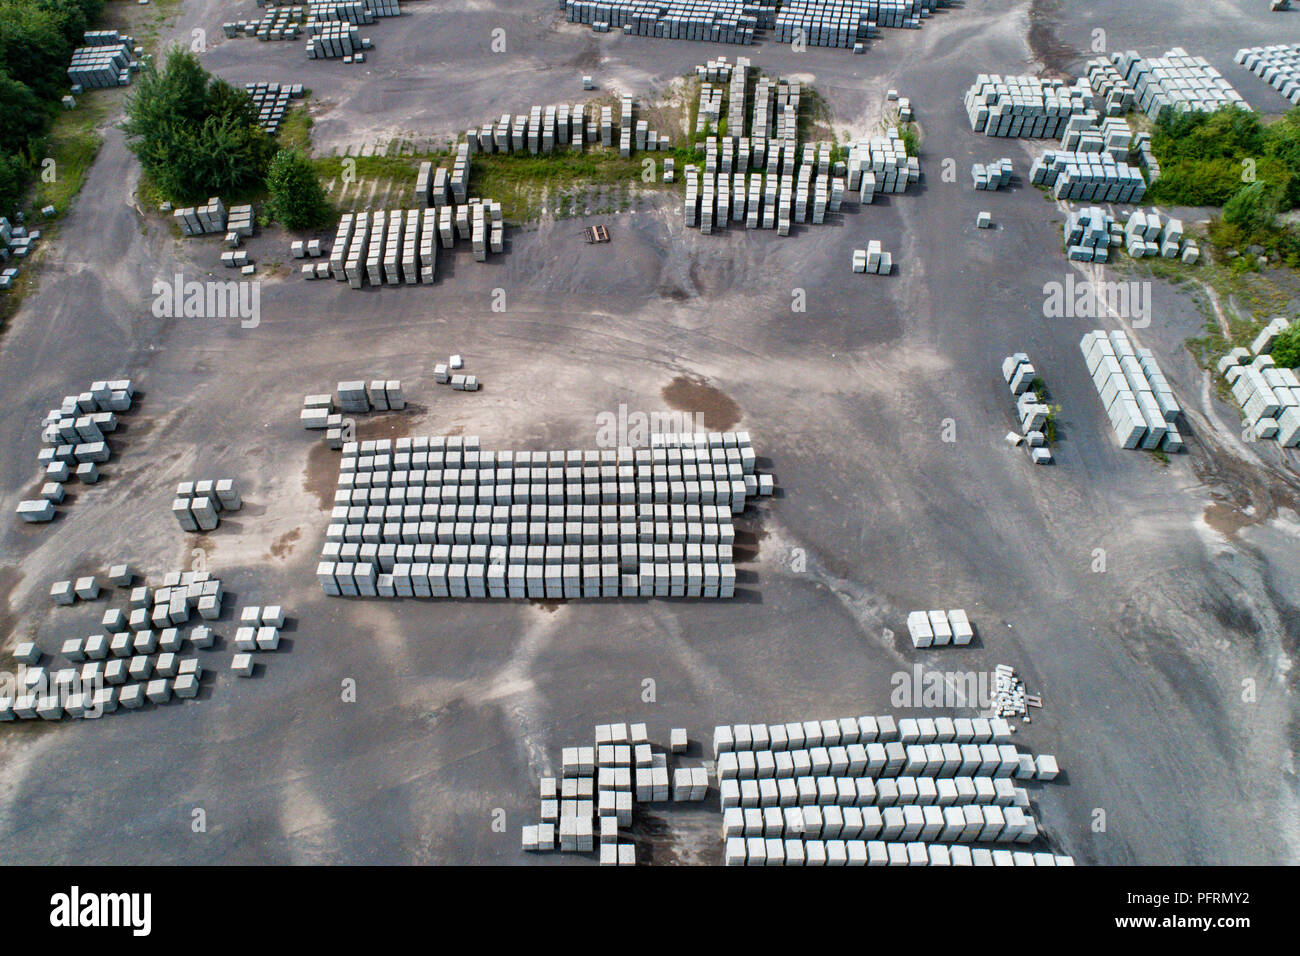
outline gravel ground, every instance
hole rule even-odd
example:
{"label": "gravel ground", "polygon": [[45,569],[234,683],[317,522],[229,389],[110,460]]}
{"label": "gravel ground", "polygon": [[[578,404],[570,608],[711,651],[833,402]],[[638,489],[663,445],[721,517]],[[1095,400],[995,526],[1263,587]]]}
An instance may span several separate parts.
{"label": "gravel ground", "polygon": [[[579,74],[593,72],[602,91],[660,89],[709,55],[745,53],[767,72],[806,76],[829,101],[836,129],[870,130],[891,86],[913,99],[924,134],[922,187],[793,234],[685,231],[678,206],[654,195],[611,217],[609,246],[584,245],[576,218],[508,230],[508,254],[476,264],[463,249],[440,260],[437,286],[373,290],[263,275],[260,324],[152,316],[154,279],[219,273],[216,241],[181,241],[131,199],[139,170],[112,127],[77,203],[45,255],[41,282],[0,340],[0,373],[12,412],[0,419],[0,507],[9,512],[34,489],[42,411],[95,378],[131,375],[144,394],[115,439],[112,465],[49,527],[0,524],[0,630],[10,642],[33,634],[45,648],[94,626],[106,603],[50,608],[49,582],[125,560],[154,575],[201,560],[234,592],[225,605],[283,603],[294,622],[286,647],[246,682],[223,672],[230,644],[204,657],[218,672],[199,700],[94,722],[0,728],[0,861],[30,863],[548,862],[518,852],[518,828],[536,814],[536,779],[601,721],[647,719],[657,740],[679,725],[706,742],[714,724],[890,712],[891,681],[917,663],[946,672],[1013,664],[1046,705],[1016,736],[1026,748],[1057,754],[1066,774],[1034,795],[1049,843],[1089,864],[1284,863],[1298,859],[1293,658],[1297,641],[1295,454],[1240,442],[1234,411],[1218,402],[1181,343],[1206,321],[1185,292],[1157,285],[1151,326],[1131,330],[1156,353],[1189,413],[1190,451],[1167,462],[1116,448],[1076,344],[1096,320],[1043,318],[1043,285],[1066,279],[1058,208],[1032,187],[978,195],[965,184],[969,163],[1011,155],[1023,175],[1036,145],[972,135],[959,100],[975,73],[1078,69],[1100,24],[1111,48],[1157,53],[1177,43],[1210,58],[1261,111],[1281,109],[1280,97],[1230,61],[1234,49],[1300,34],[1300,15],[1268,15],[1262,3],[974,2],[936,15],[919,31],[888,31],[865,56],[762,45],[747,49],[597,35],[560,21],[552,2],[410,4],[406,16],[368,29],[377,47],[365,66],[304,60],[300,45],[220,40],[203,61],[229,80],[301,81],[313,89],[316,149],[327,152],[399,135],[449,136],[487,116],[580,96]],[[477,433],[487,448],[591,448],[601,411],[666,409],[669,399],[749,432],[781,490],[743,518],[739,594],[733,602],[662,600],[551,603],[350,601],[323,597],[312,579],[337,459],[296,422],[301,396],[358,377],[402,378],[413,407],[362,423],[362,435]],[[1001,439],[1014,422],[997,364],[1016,349],[1030,352],[1062,410],[1056,466],[1037,469]],[[645,811],[636,820],[640,857],[656,863],[718,861],[716,798],[699,808]],[[200,540],[180,534],[167,510],[174,482],[217,472],[238,479],[247,507]],[[981,635],[976,646],[917,654],[904,641],[906,612],[935,605],[967,608]],[[178,40],[257,10],[243,3],[184,2],[171,32]],[[460,351],[485,390],[465,395],[432,384],[432,365]],[[899,265],[890,278],[850,274],[850,251],[879,238]],[[271,229],[249,243],[255,261],[288,260],[287,236]],[[976,231],[975,213],[988,208],[998,228]],[[506,30],[507,52],[488,51],[495,27]],[[194,808],[205,810],[207,832],[191,832]],[[347,678],[356,681],[356,703],[340,700]],[[951,156],[959,183],[938,175]]]}

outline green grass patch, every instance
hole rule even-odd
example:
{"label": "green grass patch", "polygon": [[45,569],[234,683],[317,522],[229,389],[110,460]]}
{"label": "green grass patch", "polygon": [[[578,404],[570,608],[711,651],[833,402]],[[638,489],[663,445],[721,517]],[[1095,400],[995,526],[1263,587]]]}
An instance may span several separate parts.
{"label": "green grass patch", "polygon": [[280,125],[277,135],[281,148],[296,149],[304,155],[311,157],[311,132],[314,122],[304,103],[297,106],[287,112]]}
{"label": "green grass patch", "polygon": [[98,128],[110,110],[110,97],[95,95],[104,91],[96,91],[95,94],[83,95],[76,108],[69,110],[60,109],[54,118],[44,144],[44,157],[54,161],[52,177],[47,182],[39,163],[33,198],[33,206],[37,211],[48,205],[55,206],[57,218],[63,216],[80,190],[103,141]]}

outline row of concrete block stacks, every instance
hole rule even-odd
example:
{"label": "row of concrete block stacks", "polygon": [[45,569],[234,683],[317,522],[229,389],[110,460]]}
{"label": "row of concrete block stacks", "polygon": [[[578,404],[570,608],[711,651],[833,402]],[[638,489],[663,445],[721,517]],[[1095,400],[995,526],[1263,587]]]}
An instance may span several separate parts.
{"label": "row of concrete block stacks", "polygon": [[801,37],[807,45],[837,48],[849,48],[862,53],[866,42],[876,36],[876,28],[881,27],[918,29],[934,10],[951,4],[946,0],[808,0],[792,0],[782,3],[776,17],[773,36],[780,42],[794,42]]}
{"label": "row of concrete block stacks", "polygon": [[1122,448],[1177,452],[1183,449],[1183,440],[1176,424],[1182,409],[1149,349],[1134,349],[1126,332],[1095,330],[1083,335],[1080,344],[1096,388]]}
{"label": "row of concrete block stacks", "polygon": [[228,214],[224,205],[219,197],[211,197],[204,205],[197,207],[182,207],[173,210],[173,220],[184,235],[191,236],[226,232]]}
{"label": "row of concrete block stacks", "polygon": [[1200,252],[1198,244],[1192,239],[1185,236],[1181,219],[1163,215],[1154,209],[1146,210],[1134,210],[1124,225],[1125,247],[1130,257],[1137,258],[1160,256],[1164,258],[1179,258],[1186,264],[1193,264],[1199,260]]}
{"label": "row of concrete block stacks", "polygon": [[960,609],[945,610],[915,611],[908,614],[907,625],[910,638],[915,648],[952,645],[959,646],[968,645],[973,638],[974,632],[965,610]]}
{"label": "row of concrete block stacks", "polygon": [[759,30],[772,25],[776,5],[775,0],[663,0],[652,4],[637,0],[561,0],[557,5],[563,8],[568,22],[590,25],[595,32],[606,33],[615,28],[627,35],[750,45]]}
{"label": "row of concrete block stacks", "polygon": [[851,268],[854,273],[862,273],[884,275],[891,274],[893,266],[892,253],[883,250],[879,240],[869,240],[867,248],[853,250],[851,261]]}
{"label": "row of concrete block stacks", "polygon": [[111,459],[111,449],[105,436],[117,429],[118,414],[131,409],[134,392],[130,379],[93,382],[88,391],[64,397],[60,406],[47,412],[41,423],[41,449],[37,457],[45,480],[38,499],[22,500],[15,511],[23,520],[32,523],[49,522],[55,515],[54,505],[62,503],[65,497],[64,484],[74,475],[83,483],[92,484],[100,480],[99,465]]}
{"label": "row of concrete block stacks", "polygon": [[306,17],[305,8],[301,6],[270,6],[264,15],[255,19],[241,19],[222,23],[222,28],[226,38],[234,38],[242,36],[255,37],[261,41],[289,41],[297,39],[301,35]]}
{"label": "row of concrete block stacks", "polygon": [[1014,172],[1012,161],[1008,158],[1003,159],[984,164],[977,163],[972,165],[972,176],[974,188],[978,190],[997,190],[1012,183]]}
{"label": "row of concrete block stacks", "polygon": [[[672,148],[669,137],[649,128],[648,121],[634,119],[634,102],[632,96],[624,96],[621,101],[619,122],[615,124],[612,107],[600,107],[600,114],[591,104],[564,104],[534,105],[527,114],[502,114],[500,118],[468,130],[464,143],[465,185],[468,178],[468,157],[477,153],[510,153],[549,154],[564,146],[580,152],[584,144],[599,144],[611,148],[617,144],[621,155],[628,157],[634,151],[663,151]],[[417,181],[417,195],[446,196],[446,190],[453,187],[453,181],[443,182],[430,164],[430,177],[427,186]]]}
{"label": "row of concrete block stacks", "polygon": [[[30,255],[41,236],[40,230],[29,230],[20,221],[18,225],[14,225],[5,217],[0,217],[0,263],[7,263],[11,258],[22,259]],[[0,291],[12,288],[18,276],[18,266],[7,266],[0,274]]]}
{"label": "row of concrete block stacks", "polygon": [[1300,380],[1291,368],[1277,366],[1270,353],[1276,338],[1290,326],[1286,318],[1276,318],[1253,341],[1250,349],[1235,348],[1218,361],[1218,369],[1228,382],[1256,438],[1275,440],[1284,447],[1300,447]]}
{"label": "row of concrete block stacks", "polygon": [[[72,580],[57,581],[51,586],[50,597],[56,605],[73,605],[77,599],[88,601],[96,600],[100,595],[100,585],[95,575],[88,575]],[[134,574],[129,565],[120,564],[111,566],[108,573],[108,578],[111,585],[121,588],[129,588],[134,580]]]}
{"label": "row of concrete block stacks", "polygon": [[[799,165],[797,174],[774,175],[749,174],[747,188],[745,173],[703,173],[701,191],[698,168],[689,164],[685,170],[686,192],[684,211],[686,226],[700,228],[706,235],[730,221],[745,222],[747,228],[776,228],[779,236],[789,235],[792,223],[824,224],[826,215],[840,211],[844,193],[844,178],[813,173],[816,167],[811,159],[813,149],[804,149],[805,161]],[[774,156],[777,151],[775,143],[769,155]]]}
{"label": "row of concrete block stacks", "polygon": [[1071,212],[1064,223],[1063,229],[1067,258],[1072,261],[1093,262],[1108,262],[1111,247],[1122,244],[1124,236],[1119,224],[1105,208],[1100,206],[1087,206]]}
{"label": "row of concrete block stacks", "polygon": [[773,494],[773,476],[756,472],[754,452],[747,432],[652,435],[652,447],[541,452],[483,451],[476,436],[425,437],[345,444],[318,579],[327,594],[349,596],[563,598],[636,596],[732,598],[735,587],[733,515],[743,512],[750,498]]}
{"label": "row of concrete block stacks", "polygon": [[1032,184],[1050,187],[1055,199],[1117,203],[1139,203],[1145,194],[1146,184],[1140,171],[1124,162],[1119,162],[1108,152],[1070,152],[1050,150],[1034,160],[1029,176]]}
{"label": "row of concrete block stacks", "polygon": [[630,840],[620,840],[620,832],[631,828],[636,803],[697,802],[705,799],[710,781],[706,767],[683,765],[678,757],[670,763],[670,755],[680,755],[688,748],[685,729],[671,729],[668,751],[650,741],[646,723],[614,723],[595,726],[594,745],[563,747],[560,777],[544,776],[539,781],[540,810],[539,823],[522,827],[522,849],[528,852],[598,852],[601,865],[634,865],[636,848]]}
{"label": "row of concrete block stacks", "polygon": [[1040,836],[1027,790],[1014,781],[1055,779],[1060,771],[1054,756],[1023,753],[1011,743],[1012,727],[1002,718],[895,718],[886,715],[772,724],[723,725],[715,729],[714,742],[727,865],[1071,865],[1071,858],[1008,848],[1033,844]]}
{"label": "row of concrete block stacks", "polygon": [[1018,352],[1003,359],[1002,370],[1004,380],[1016,402],[1017,414],[1022,434],[1009,436],[1008,440],[1018,444],[1024,443],[1029,450],[1031,459],[1036,464],[1051,464],[1052,458],[1044,430],[1051,412],[1050,407],[1040,401],[1032,385],[1039,376],[1037,371],[1024,352]]}
{"label": "row of concrete block stacks", "polygon": [[[407,406],[400,380],[381,380],[375,379],[368,384],[363,380],[340,381],[337,386],[339,413],[348,414],[364,414],[373,411],[400,411]],[[333,412],[334,398],[329,394],[306,395],[300,418],[301,423],[307,430],[342,428],[342,417]]]}
{"label": "row of concrete block stacks", "polygon": [[[445,205],[439,208],[349,213],[342,217],[330,254],[329,271],[337,281],[347,281],[354,290],[365,286],[429,284],[435,282],[439,242],[444,249],[453,248],[457,239],[469,240],[475,261],[485,261],[488,253],[504,253],[504,223],[500,204],[493,200],[476,198],[463,205]],[[316,278],[321,277],[322,270],[316,269]]]}
{"label": "row of concrete block stacks", "polygon": [[1294,105],[1300,105],[1300,43],[1252,47],[1238,50],[1233,61],[1243,66],[1263,79]]}
{"label": "row of concrete block stacks", "polygon": [[920,173],[919,158],[907,154],[905,145],[897,128],[890,126],[883,136],[875,136],[860,140],[850,145],[846,173],[848,190],[857,192],[861,203],[870,204],[876,194],[903,193],[909,184],[919,182]]}
{"label": "row of concrete block stacks", "polygon": [[1175,46],[1160,57],[1145,58],[1133,51],[1112,54],[1111,59],[1122,76],[1134,88],[1136,105],[1155,121],[1167,110],[1178,112],[1200,111],[1211,112],[1226,106],[1235,106],[1248,111],[1252,108],[1221,74],[1202,57],[1189,55],[1184,49]]}
{"label": "row of concrete block stacks", "polygon": [[276,133],[288,109],[290,100],[302,98],[306,92],[302,83],[288,84],[258,82],[245,84],[245,89],[249,94],[258,113],[258,123],[263,129],[272,134]]}
{"label": "row of concrete block stacks", "polygon": [[179,482],[170,510],[183,530],[190,532],[210,531],[219,527],[220,515],[224,512],[239,511],[243,504],[233,479],[223,478]]}
{"label": "row of concrete block stacks", "polygon": [[1121,117],[1132,109],[1136,101],[1136,93],[1132,86],[1120,73],[1117,67],[1105,57],[1099,57],[1088,61],[1085,66],[1088,81],[1095,94],[1101,99],[1096,107],[1108,117]]}
{"label": "row of concrete block stacks", "polygon": [[1034,76],[1004,76],[996,74],[980,74],[964,95],[964,102],[973,131],[991,136],[1033,138],[1059,138],[1069,118],[1094,107],[1095,98],[1086,78],[1081,78],[1070,86],[1059,80],[1047,80]]}
{"label": "row of concrete block stacks", "polygon": [[309,59],[343,59],[345,63],[362,63],[365,59],[364,51],[373,47],[370,39],[361,36],[358,28],[344,22],[329,22],[307,21],[306,28],[310,38],[305,47],[306,54]]}
{"label": "row of concrete block stacks", "polygon": [[[203,619],[218,619],[223,591],[220,580],[205,572],[170,572],[163,577],[162,587],[134,586],[134,575],[126,564],[111,567],[108,579],[117,587],[130,590],[128,618],[119,609],[110,609],[103,617],[104,631],[85,637],[69,637],[61,642],[59,655],[73,667],[42,666],[43,654],[34,641],[19,642],[13,655],[24,666],[16,693],[0,696],[0,720],[27,719],[97,718],[120,709],[137,709],[147,701],[162,704],[173,697],[196,698],[204,671],[197,658],[181,656],[187,642],[195,649],[211,649],[216,638],[207,624],[193,627],[185,635],[179,627],[189,622],[189,610],[195,608]],[[89,594],[91,590],[84,579],[77,581],[77,591]]]}
{"label": "row of concrete block stacks", "polygon": [[139,69],[142,50],[136,46],[132,37],[120,34],[116,31],[87,31],[83,38],[84,45],[73,50],[67,73],[75,95],[86,89],[129,85],[131,73]]}

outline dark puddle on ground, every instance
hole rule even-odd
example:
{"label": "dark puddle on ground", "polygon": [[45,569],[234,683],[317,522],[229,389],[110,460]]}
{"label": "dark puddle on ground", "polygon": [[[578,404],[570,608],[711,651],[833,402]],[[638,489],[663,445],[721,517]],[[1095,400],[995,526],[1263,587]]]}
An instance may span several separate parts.
{"label": "dark puddle on ground", "polygon": [[737,403],[724,393],[701,378],[693,376],[677,376],[662,391],[662,397],[673,409],[701,416],[706,429],[719,431],[728,430],[741,419],[741,410]]}

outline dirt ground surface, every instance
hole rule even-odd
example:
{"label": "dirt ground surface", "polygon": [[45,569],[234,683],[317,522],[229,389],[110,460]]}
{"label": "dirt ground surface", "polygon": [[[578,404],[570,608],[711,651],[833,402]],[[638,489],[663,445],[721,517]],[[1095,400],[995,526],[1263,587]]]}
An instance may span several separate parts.
{"label": "dirt ground surface", "polygon": [[[545,220],[507,231],[507,253],[477,264],[465,248],[440,256],[435,286],[357,290],[289,275],[288,235],[265,229],[247,245],[261,272],[261,322],[153,316],[154,280],[223,278],[218,240],[183,240],[133,197],[139,167],[112,125],[78,200],[44,255],[40,283],[0,339],[0,511],[0,626],[4,649],[33,636],[47,652],[95,629],[106,600],[53,608],[50,583],[124,561],[153,578],[201,560],[231,591],[201,698],[93,721],[0,726],[0,863],[561,863],[520,853],[519,827],[537,818],[537,779],[602,721],[646,720],[656,741],[685,726],[701,754],[716,724],[896,712],[889,699],[895,674],[1015,666],[1045,705],[1015,736],[1022,748],[1059,756],[1061,780],[1031,787],[1046,844],[1090,864],[1295,863],[1300,856],[1294,656],[1300,631],[1296,454],[1241,441],[1238,411],[1221,403],[1183,345],[1206,318],[1182,288],[1157,283],[1151,324],[1130,331],[1157,356],[1186,409],[1189,451],[1167,461],[1117,447],[1077,346],[1082,332],[1117,321],[1043,317],[1044,286],[1071,273],[1060,247],[1065,210],[1025,184],[991,195],[970,190],[969,164],[1011,156],[1021,176],[1044,143],[987,139],[970,131],[960,98],[978,72],[1078,71],[1102,28],[1107,49],[1158,54],[1176,44],[1209,58],[1262,113],[1281,112],[1286,101],[1230,59],[1239,46],[1300,41],[1300,14],[1270,14],[1260,0],[973,2],[937,13],[918,31],[886,30],[865,55],[764,43],[748,48],[603,35],[566,23],[552,0],[420,2],[366,29],[376,48],[363,66],[305,59],[301,44],[222,39],[221,22],[258,14],[254,1],[183,0],[163,39],[209,38],[204,65],[230,81],[302,82],[312,89],[316,152],[362,150],[399,136],[447,137],[500,113],[582,98],[580,74],[593,73],[600,93],[659,91],[712,55],[747,55],[766,72],[806,77],[829,103],[836,131],[873,129],[891,86],[912,99],[923,132],[921,185],[785,237],[733,228],[706,237],[685,228],[679,203],[662,193],[600,219]],[[601,412],[688,410],[748,431],[779,492],[751,506],[740,522],[738,597],[730,601],[433,602],[326,598],[313,580],[338,458],[297,422],[302,398],[349,378],[402,379],[411,408],[361,420],[362,435],[478,434],[487,448],[592,448]],[[71,485],[74,500],[50,526],[21,525],[12,510],[38,487],[39,419],[64,395],[124,375],[141,388],[97,486]],[[1015,420],[998,365],[1016,350],[1029,352],[1061,410],[1055,466],[1037,467],[1002,439]],[[721,847],[716,795],[697,808],[652,807],[637,816],[639,858],[654,863],[717,862]],[[175,482],[210,475],[236,478],[246,506],[201,540],[182,533],[168,511]],[[282,603],[294,623],[251,681],[229,674],[231,618],[241,604]],[[980,635],[975,646],[915,652],[905,638],[907,612],[965,606]],[[433,366],[459,351],[484,390],[462,394],[432,383]],[[849,256],[873,238],[895,254],[894,276],[852,275]],[[609,245],[585,245],[581,227],[607,223]],[[996,229],[976,230],[979,210],[991,210]],[[490,51],[495,28],[505,30],[506,52]]]}

